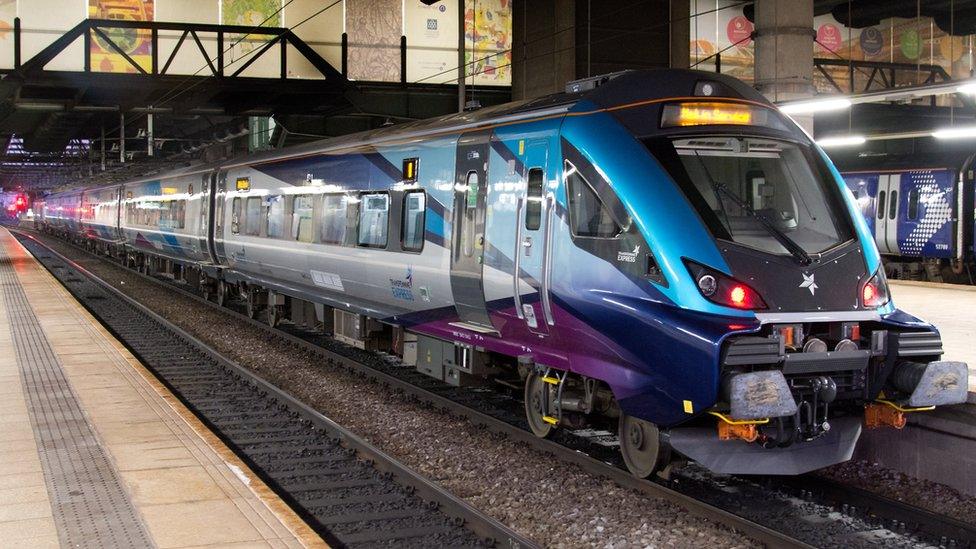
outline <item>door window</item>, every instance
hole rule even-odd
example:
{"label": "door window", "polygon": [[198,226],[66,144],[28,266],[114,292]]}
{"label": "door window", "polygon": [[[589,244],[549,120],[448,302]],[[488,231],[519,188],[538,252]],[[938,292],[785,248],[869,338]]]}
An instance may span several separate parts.
{"label": "door window", "polygon": [[889,219],[895,219],[897,213],[898,207],[898,191],[891,189],[889,199]]}
{"label": "door window", "polygon": [[878,196],[877,213],[877,219],[883,219],[886,211],[885,204],[886,206],[886,191],[880,191]]}
{"label": "door window", "polygon": [[478,195],[480,187],[478,172],[470,171],[467,176],[463,215],[462,252],[466,257],[470,257],[474,256],[477,204]]}
{"label": "door window", "polygon": [[908,210],[907,215],[909,220],[918,220],[919,194],[919,190],[917,187],[909,190],[908,206]]}
{"label": "door window", "polygon": [[544,182],[543,171],[541,168],[533,168],[529,170],[527,183],[526,200],[525,229],[530,230],[538,230],[541,225],[543,194],[543,186]]}
{"label": "door window", "polygon": [[240,224],[242,203],[242,199],[238,197],[233,199],[232,205],[232,209],[231,232],[234,234],[239,234],[240,230]]}
{"label": "door window", "polygon": [[425,215],[426,207],[425,194],[422,190],[405,193],[404,198],[401,233],[402,248],[407,251],[421,251],[423,247],[425,238]]}

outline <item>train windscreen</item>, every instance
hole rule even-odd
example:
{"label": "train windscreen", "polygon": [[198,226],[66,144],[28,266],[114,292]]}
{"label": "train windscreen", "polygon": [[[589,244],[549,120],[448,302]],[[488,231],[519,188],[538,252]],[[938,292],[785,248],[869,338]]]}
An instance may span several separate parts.
{"label": "train windscreen", "polygon": [[655,139],[647,145],[671,173],[717,237],[771,253],[801,255],[820,253],[853,238],[853,232],[837,186],[827,179],[823,170],[814,163],[811,152],[794,143],[764,138],[712,136],[691,138]]}

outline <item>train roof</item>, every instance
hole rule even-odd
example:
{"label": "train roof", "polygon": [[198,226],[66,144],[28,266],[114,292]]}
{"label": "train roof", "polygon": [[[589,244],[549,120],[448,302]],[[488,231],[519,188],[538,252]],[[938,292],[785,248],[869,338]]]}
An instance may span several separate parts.
{"label": "train roof", "polygon": [[[385,143],[460,133],[494,125],[512,123],[568,113],[581,103],[596,110],[619,108],[637,103],[672,98],[682,98],[691,96],[742,99],[769,104],[761,94],[737,79],[716,73],[683,69],[651,69],[635,71],[626,71],[592,78],[567,85],[567,91],[532,99],[516,101],[491,107],[409,122],[343,136],[315,141],[285,149],[260,152],[227,160],[219,163],[199,164],[164,173],[134,179],[126,182],[96,187],[95,189],[188,175],[217,168],[249,165]],[[703,83],[711,84],[706,88],[701,87]]]}

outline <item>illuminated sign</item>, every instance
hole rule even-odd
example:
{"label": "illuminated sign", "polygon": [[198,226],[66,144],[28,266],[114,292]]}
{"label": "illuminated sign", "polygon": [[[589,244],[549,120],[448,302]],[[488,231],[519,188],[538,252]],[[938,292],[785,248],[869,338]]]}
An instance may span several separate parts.
{"label": "illuminated sign", "polygon": [[418,168],[418,158],[408,158],[403,160],[403,167],[402,171],[403,175],[403,180],[406,182],[412,182],[417,180],[418,176],[417,170]]}
{"label": "illuminated sign", "polygon": [[250,183],[250,179],[246,177],[242,178],[237,178],[236,183],[236,190],[241,191],[248,191],[251,187]]}
{"label": "illuminated sign", "polygon": [[661,127],[675,127],[707,125],[767,125],[767,112],[763,109],[744,104],[711,102],[691,102],[666,105],[663,109]]}

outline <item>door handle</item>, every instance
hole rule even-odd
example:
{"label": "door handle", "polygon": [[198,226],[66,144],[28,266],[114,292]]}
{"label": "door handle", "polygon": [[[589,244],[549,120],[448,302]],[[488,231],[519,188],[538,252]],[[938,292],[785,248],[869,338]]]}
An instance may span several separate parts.
{"label": "door handle", "polygon": [[533,244],[531,236],[526,236],[520,245],[524,248],[524,253],[527,257],[531,255],[531,249]]}
{"label": "door handle", "polygon": [[524,200],[520,198],[517,202],[515,219],[516,225],[516,249],[514,250],[513,265],[513,298],[517,316],[520,320],[525,318],[523,310],[520,292],[520,276],[521,266],[520,264],[521,256],[519,248],[519,243],[524,244],[521,240],[522,230],[522,214],[524,207]]}

